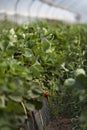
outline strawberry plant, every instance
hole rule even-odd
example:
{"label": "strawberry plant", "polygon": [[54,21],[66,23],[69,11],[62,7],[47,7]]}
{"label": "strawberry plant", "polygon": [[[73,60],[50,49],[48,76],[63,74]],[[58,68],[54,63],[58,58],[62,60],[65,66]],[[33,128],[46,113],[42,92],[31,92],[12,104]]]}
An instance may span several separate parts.
{"label": "strawberry plant", "polygon": [[[32,111],[41,109],[43,104],[42,105],[42,100],[44,100],[44,95],[51,104],[52,100],[51,108],[52,106],[51,112],[55,111],[55,115],[60,113],[65,114],[70,114],[74,116],[79,116],[82,109],[82,105],[79,99],[79,94],[74,93],[77,91],[73,86],[75,82],[74,71],[78,68],[83,68],[87,74],[87,49],[86,40],[87,42],[86,34],[87,36],[86,26],[76,25],[65,25],[60,23],[53,27],[51,23],[48,24],[43,22],[39,23],[28,24],[26,23],[21,26],[17,26],[6,28],[1,29],[0,36],[0,93],[0,130],[12,130],[10,129],[16,130],[25,127],[25,122],[30,114]],[[79,87],[83,88],[80,84],[80,80],[78,80]],[[56,110],[54,109],[56,104]],[[63,85],[65,81],[65,86]],[[84,84],[82,80],[82,83]],[[86,85],[85,88],[86,90]]]}
{"label": "strawberry plant", "polygon": [[76,92],[76,96],[77,94],[79,98],[78,102],[80,102],[80,105],[79,103],[80,107],[80,112],[81,116],[80,114],[80,119],[79,119],[81,123],[81,129],[86,130],[87,128],[87,103],[86,105],[87,101],[87,89],[86,91],[87,83],[87,76],[85,71],[83,70],[85,69],[80,68],[76,70],[74,75],[74,79],[72,79],[72,83],[70,79],[65,80],[64,86],[69,87],[74,87],[72,88],[76,90],[75,94]]}

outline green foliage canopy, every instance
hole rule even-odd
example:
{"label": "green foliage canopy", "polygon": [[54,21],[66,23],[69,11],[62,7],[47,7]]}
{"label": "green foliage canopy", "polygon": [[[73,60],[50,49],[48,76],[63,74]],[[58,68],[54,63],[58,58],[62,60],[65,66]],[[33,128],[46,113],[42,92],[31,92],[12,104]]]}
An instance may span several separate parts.
{"label": "green foliage canopy", "polygon": [[75,81],[73,72],[78,68],[83,68],[87,73],[87,45],[86,43],[87,39],[86,37],[87,33],[86,26],[80,27],[82,26],[78,25],[75,26],[59,24],[55,27],[49,24],[41,22],[42,23],[34,24],[23,24],[22,26],[16,27],[9,29],[3,29],[0,33],[0,129],[3,130],[9,130],[13,129],[15,130],[24,123],[26,117],[24,114],[24,108],[26,109],[25,113],[26,115],[26,111],[32,111],[41,109],[42,105],[41,99],[43,99],[43,94],[45,90],[50,90],[52,95],[55,91],[56,91],[64,89],[62,87],[65,80],[65,79],[70,78],[66,83],[69,82],[68,87],[71,83],[73,87],[73,85]]}

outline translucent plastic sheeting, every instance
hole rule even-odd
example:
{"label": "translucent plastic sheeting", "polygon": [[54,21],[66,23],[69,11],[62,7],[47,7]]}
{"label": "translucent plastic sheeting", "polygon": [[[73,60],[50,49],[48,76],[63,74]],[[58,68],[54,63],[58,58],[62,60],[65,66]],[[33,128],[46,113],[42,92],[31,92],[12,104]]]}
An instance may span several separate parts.
{"label": "translucent plastic sheeting", "polygon": [[77,20],[78,22],[83,23],[87,23],[87,0],[40,0],[46,3],[51,6],[55,6],[53,7],[64,9],[74,13],[78,15]]}
{"label": "translucent plastic sheeting", "polygon": [[[16,4],[17,4],[17,0],[13,0],[12,1],[10,0],[10,3],[9,0],[0,0],[0,18],[1,20],[7,19],[10,20],[14,22],[15,21],[15,10],[16,10]],[[1,17],[1,16],[3,16]],[[14,5],[15,5],[15,6]],[[1,15],[2,14],[2,15]]]}
{"label": "translucent plastic sheeting", "polygon": [[[56,20],[60,20],[68,22],[76,23],[77,22],[81,22],[81,20],[79,16],[79,14],[74,11],[73,12],[66,10],[62,8],[61,9],[59,4],[59,7],[58,5],[58,1],[60,1],[60,3],[61,4],[62,4],[61,1],[62,1],[64,5],[65,1],[70,1],[68,0],[54,0],[55,1],[49,0],[0,0],[0,19],[2,20],[7,19],[13,21],[13,22],[22,23],[26,21],[32,21],[34,19],[47,19]],[[71,6],[70,2],[69,4],[68,2],[67,8]],[[73,3],[72,5],[74,6]],[[71,1],[72,4],[72,0]],[[76,0],[73,0],[74,1]]]}
{"label": "translucent plastic sheeting", "polygon": [[15,14],[15,9],[17,1],[18,0],[0,0],[0,12],[7,13],[5,14],[11,15]]}

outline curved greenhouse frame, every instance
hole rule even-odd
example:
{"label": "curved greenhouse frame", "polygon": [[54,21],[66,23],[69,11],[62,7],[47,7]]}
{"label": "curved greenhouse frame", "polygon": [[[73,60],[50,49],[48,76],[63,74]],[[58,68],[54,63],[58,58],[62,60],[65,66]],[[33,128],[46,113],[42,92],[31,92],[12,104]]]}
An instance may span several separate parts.
{"label": "curved greenhouse frame", "polygon": [[[66,2],[62,0],[57,1],[57,0],[54,1],[54,2],[51,0],[0,0],[0,20],[4,20],[5,19],[18,23],[22,23],[26,21],[30,21],[38,19],[47,19],[56,20],[60,20],[72,23],[80,22],[78,23],[82,22],[82,23],[87,21],[86,17],[84,16],[83,15],[84,9],[82,13],[82,10],[80,8],[80,7],[85,5],[84,2],[86,2],[87,4],[86,0],[83,0],[83,5],[81,1],[82,0],[79,0],[80,2],[77,9],[76,7],[76,10],[74,10],[77,4],[76,0],[72,1],[66,0]],[[81,14],[80,14],[78,10],[80,10]],[[83,16],[83,19],[81,19],[82,17],[80,16]]]}

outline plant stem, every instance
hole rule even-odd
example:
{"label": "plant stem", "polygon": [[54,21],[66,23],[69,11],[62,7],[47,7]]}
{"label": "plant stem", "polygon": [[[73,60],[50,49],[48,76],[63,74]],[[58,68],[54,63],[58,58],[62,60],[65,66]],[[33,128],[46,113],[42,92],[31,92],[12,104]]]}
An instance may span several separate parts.
{"label": "plant stem", "polygon": [[42,115],[40,110],[39,109],[39,114],[41,122],[43,129],[44,130],[44,125]]}
{"label": "plant stem", "polygon": [[25,106],[23,102],[21,102],[21,104],[24,110],[24,112],[27,118],[27,111]]}
{"label": "plant stem", "polygon": [[27,122],[27,129],[30,130],[29,125],[29,123],[27,115],[27,111],[25,106],[22,100],[21,104],[24,110],[25,116],[26,114]]}

